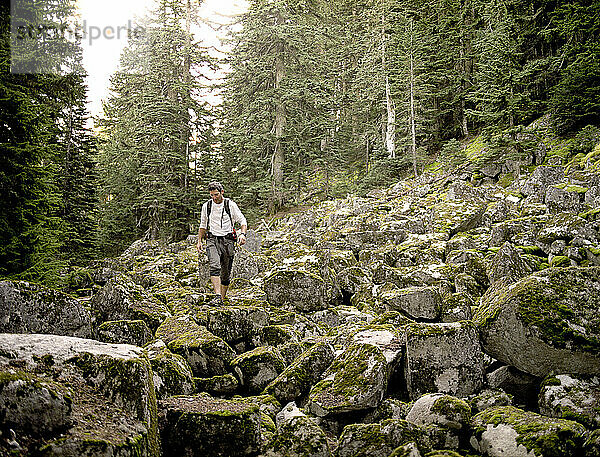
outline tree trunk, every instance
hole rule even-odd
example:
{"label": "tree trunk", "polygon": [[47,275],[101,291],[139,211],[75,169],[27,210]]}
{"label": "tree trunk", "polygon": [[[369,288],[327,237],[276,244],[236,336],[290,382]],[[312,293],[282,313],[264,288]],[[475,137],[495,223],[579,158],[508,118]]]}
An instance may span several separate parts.
{"label": "tree trunk", "polygon": [[385,17],[382,15],[382,70],[385,75],[385,84],[386,106],[387,117],[385,139],[385,143],[389,158],[396,158],[396,153],[395,138],[396,118],[395,107],[391,95],[389,77],[387,74],[386,66],[385,29]]}
{"label": "tree trunk", "polygon": [[[281,208],[284,202],[283,184],[284,182],[284,172],[283,167],[285,158],[283,144],[283,138],[286,121],[286,114],[280,91],[282,81],[285,75],[284,56],[284,46],[281,44],[277,46],[277,53],[275,63],[275,86],[277,97],[275,112],[274,132],[275,134],[275,145],[272,160],[272,174],[273,178],[272,183],[272,193],[276,209]],[[282,23],[284,18],[279,17]]]}
{"label": "tree trunk", "polygon": [[416,127],[415,112],[414,89],[414,66],[413,43],[413,21],[411,18],[410,23],[410,42],[409,61],[410,101],[410,115],[409,120],[411,131],[411,153],[412,151],[414,174],[416,178],[418,174],[417,165],[416,142]]}

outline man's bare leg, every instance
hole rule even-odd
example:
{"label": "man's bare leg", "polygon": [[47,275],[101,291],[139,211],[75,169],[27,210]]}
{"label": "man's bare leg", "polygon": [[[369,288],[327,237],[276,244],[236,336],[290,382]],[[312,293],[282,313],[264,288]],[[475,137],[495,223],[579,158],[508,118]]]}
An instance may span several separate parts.
{"label": "man's bare leg", "polygon": [[223,300],[224,301],[228,288],[229,287],[222,284],[220,285],[221,291],[221,296]]}
{"label": "man's bare leg", "polygon": [[214,292],[214,293],[218,295],[222,295],[222,288],[220,276],[210,276],[211,282],[213,286]]}

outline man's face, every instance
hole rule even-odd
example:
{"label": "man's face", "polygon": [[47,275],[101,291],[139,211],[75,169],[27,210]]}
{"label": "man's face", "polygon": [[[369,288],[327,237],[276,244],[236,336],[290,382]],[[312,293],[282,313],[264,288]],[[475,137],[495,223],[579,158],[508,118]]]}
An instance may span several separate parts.
{"label": "man's face", "polygon": [[214,203],[219,204],[223,202],[223,193],[225,192],[220,192],[217,190],[211,190],[210,192],[210,196]]}

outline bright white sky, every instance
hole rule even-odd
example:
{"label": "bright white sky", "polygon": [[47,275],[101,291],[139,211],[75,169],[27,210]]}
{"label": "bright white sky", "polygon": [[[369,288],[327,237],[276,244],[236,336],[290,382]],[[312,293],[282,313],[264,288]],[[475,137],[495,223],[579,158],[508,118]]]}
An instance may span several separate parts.
{"label": "bright white sky", "polygon": [[[134,24],[135,18],[144,16],[154,5],[154,0],[77,0],[84,29],[89,32],[83,43],[83,64],[88,73],[88,108],[93,116],[99,115],[101,111],[101,100],[107,97],[110,77],[118,68],[120,53],[127,43],[127,34],[124,29],[129,26],[129,20]],[[205,0],[200,6],[199,16],[221,24],[231,21],[229,17],[247,11],[247,0]],[[196,39],[202,41],[207,46],[221,47],[219,39],[225,32],[217,32],[206,26],[196,32]],[[91,39],[93,35],[103,34],[103,37]],[[203,0],[191,0],[197,2]],[[121,31],[117,33],[120,27]]]}

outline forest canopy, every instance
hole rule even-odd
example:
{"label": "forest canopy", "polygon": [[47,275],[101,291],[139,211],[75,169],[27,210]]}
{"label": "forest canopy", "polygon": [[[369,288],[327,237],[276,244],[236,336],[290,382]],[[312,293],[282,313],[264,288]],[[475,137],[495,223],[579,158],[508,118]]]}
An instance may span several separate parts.
{"label": "forest canopy", "polygon": [[[72,45],[62,51],[63,61],[44,73],[17,73],[11,65],[10,8],[5,1],[0,8],[2,39],[0,46],[0,189],[0,275],[54,283],[70,268],[118,252],[138,238],[177,242],[196,230],[200,205],[206,200],[206,183],[218,179],[253,222],[289,207],[353,193],[361,194],[410,174],[420,174],[428,163],[447,155],[459,160],[464,143],[475,140],[499,145],[518,142],[520,130],[540,118],[550,119],[555,135],[596,135],[600,121],[600,1],[446,0],[421,1],[387,0],[250,0],[248,12],[238,17],[225,44],[225,58],[215,59],[194,31],[200,21],[198,0],[157,0],[155,9],[140,23],[146,33],[130,37],[118,70],[111,78],[111,93],[92,131],[86,106],[86,75],[73,64],[80,61],[81,47]],[[73,13],[74,0],[47,0],[52,9],[35,11],[38,16]],[[207,87],[220,95],[222,102],[214,107],[204,98]],[[227,73],[223,81],[210,81],[218,68]],[[529,146],[525,143],[514,146],[516,153]]]}

